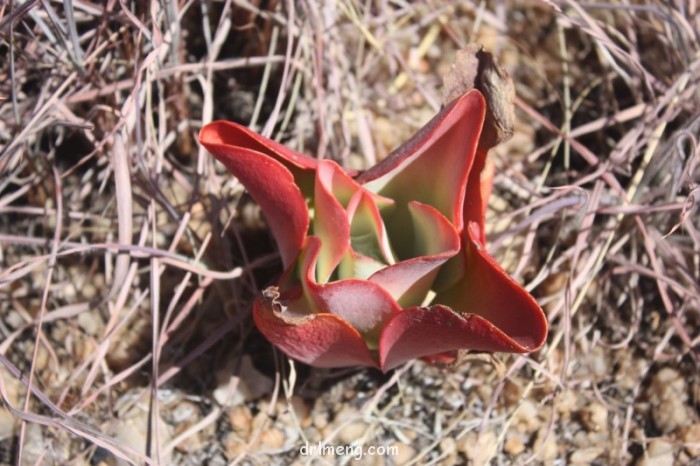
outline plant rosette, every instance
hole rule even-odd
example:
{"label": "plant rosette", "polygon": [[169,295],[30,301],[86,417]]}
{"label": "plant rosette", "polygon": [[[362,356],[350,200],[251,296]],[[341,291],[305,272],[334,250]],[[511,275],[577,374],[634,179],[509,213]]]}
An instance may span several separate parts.
{"label": "plant rosette", "polygon": [[493,178],[493,167],[479,143],[487,110],[483,95],[477,90],[470,90],[447,105],[406,143],[366,172],[346,170],[333,161],[312,158],[262,136],[241,125],[224,121],[211,122],[201,130],[199,141],[236,176],[260,206],[276,240],[285,270],[277,286],[268,288],[254,303],[253,318],[262,335],[291,358],[318,367],[369,366],[387,371],[413,358],[448,361],[460,350],[525,353],[540,348],[548,335],[545,315],[536,301],[496,263],[486,250],[484,220]]}

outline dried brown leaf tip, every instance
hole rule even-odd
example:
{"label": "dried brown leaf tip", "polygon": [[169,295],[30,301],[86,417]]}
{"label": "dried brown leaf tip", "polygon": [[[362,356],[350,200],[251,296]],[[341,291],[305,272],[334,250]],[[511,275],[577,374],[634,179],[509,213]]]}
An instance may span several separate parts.
{"label": "dried brown leaf tip", "polygon": [[514,112],[514,100],[515,94],[513,82],[509,74],[504,68],[500,67],[491,53],[484,51],[482,45],[474,43],[468,45],[463,49],[457,52],[455,61],[448,72],[443,77],[443,102],[447,104],[471,89],[476,88],[484,95],[487,105],[486,117],[480,144],[480,150],[487,150],[511,138],[513,134],[515,117]]}

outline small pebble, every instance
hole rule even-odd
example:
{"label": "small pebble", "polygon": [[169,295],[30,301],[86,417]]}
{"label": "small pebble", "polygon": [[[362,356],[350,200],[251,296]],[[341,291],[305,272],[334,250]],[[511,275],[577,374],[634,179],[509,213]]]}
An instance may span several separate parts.
{"label": "small pebble", "polygon": [[301,397],[297,396],[292,396],[289,401],[289,404],[295,415],[301,427],[305,428],[310,426],[312,421],[310,415],[311,411],[309,406]]}
{"label": "small pebble", "polygon": [[279,450],[283,448],[285,444],[285,434],[280,430],[276,428],[271,428],[262,431],[259,438],[260,442],[260,446],[265,449],[272,450]]}
{"label": "small pebble", "polygon": [[696,423],[692,425],[683,429],[680,435],[680,438],[683,443],[687,444],[686,450],[690,456],[696,457],[700,457],[700,423]]}
{"label": "small pebble", "polygon": [[519,435],[511,435],[504,441],[504,451],[512,456],[516,456],[521,454],[525,449],[525,445],[523,441]]}
{"label": "small pebble", "polygon": [[455,440],[451,437],[444,437],[440,442],[439,447],[440,451],[444,456],[442,463],[445,464],[456,464],[458,452],[457,452]]}
{"label": "small pebble", "polygon": [[401,466],[406,464],[413,460],[416,454],[415,449],[411,446],[407,444],[400,442],[396,441],[389,446],[394,449],[397,454],[392,457],[393,461],[397,466]]}
{"label": "small pebble", "polygon": [[44,345],[40,345],[36,353],[36,358],[34,368],[36,371],[40,372],[46,369],[49,361],[49,355],[48,351]]}
{"label": "small pebble", "polygon": [[522,394],[523,388],[520,384],[510,379],[506,381],[503,391],[503,396],[507,406],[513,406],[519,401]]}
{"label": "small pebble", "polygon": [[606,432],[607,428],[608,410],[601,404],[596,402],[595,401],[581,411],[580,416],[581,422],[588,432]]}
{"label": "small pebble", "polygon": [[651,384],[647,391],[648,397],[652,404],[651,411],[652,417],[657,427],[662,433],[666,434],[670,433],[679,428],[688,425],[691,421],[690,415],[691,409],[685,402],[687,399],[687,391],[686,382],[675,369],[665,367],[653,376]]}
{"label": "small pebble", "polygon": [[198,419],[199,415],[199,407],[194,403],[190,401],[186,400],[182,400],[175,406],[171,413],[173,423],[178,424],[185,422],[195,423]]}
{"label": "small pebble", "polygon": [[644,455],[637,461],[636,466],[674,466],[675,462],[673,447],[667,442],[660,440],[653,440],[648,446],[645,457]]}
{"label": "small pebble", "polygon": [[684,401],[687,399],[686,384],[684,380],[676,370],[671,368],[665,367],[660,370],[652,379],[652,386],[653,390],[652,397],[656,396],[662,399],[675,398],[679,398]]}
{"label": "small pebble", "polygon": [[[122,417],[117,424],[114,437],[117,442],[122,445],[128,446],[136,451],[145,451],[148,433],[148,425],[150,421],[148,410],[137,405]],[[169,426],[161,420],[158,421],[159,439],[162,445],[167,444],[171,439]],[[125,466],[129,463],[121,459],[117,459],[117,466]],[[165,464],[170,464],[171,458],[169,455],[162,458]]]}
{"label": "small pebble", "polygon": [[100,331],[103,325],[102,320],[99,315],[96,311],[94,312],[84,312],[78,315],[77,320],[78,326],[87,334],[92,336],[96,336]]}
{"label": "small pebble", "polygon": [[491,431],[487,431],[480,435],[474,432],[468,434],[458,442],[457,449],[464,454],[473,466],[485,466],[489,460],[497,443],[498,438],[495,433]]}
{"label": "small pebble", "polygon": [[24,320],[18,312],[14,310],[10,310],[4,318],[4,323],[10,328],[14,330],[18,328],[24,324]]}
{"label": "small pebble", "polygon": [[533,446],[533,452],[539,452],[537,459],[544,462],[546,464],[550,464],[557,459],[558,451],[556,438],[553,432],[550,432],[548,436],[545,429],[539,431]]}
{"label": "small pebble", "polygon": [[605,450],[605,448],[601,446],[597,446],[593,447],[590,447],[577,450],[571,455],[569,460],[570,464],[575,465],[586,465],[590,464],[597,458],[603,454]]}
{"label": "small pebble", "polygon": [[76,335],[74,344],[73,349],[73,353],[76,361],[83,361],[92,356],[96,350],[97,345],[95,339],[91,337],[87,337],[84,335]]}
{"label": "small pebble", "polygon": [[[258,399],[272,391],[274,381],[257,370],[252,363],[252,359],[249,355],[244,355],[240,363],[240,369],[237,374],[234,374],[233,367],[233,360],[228,364],[224,365],[216,374],[218,385],[213,394],[216,401],[221,405],[235,406],[244,402]],[[238,377],[238,382],[231,384],[231,377]]]}
{"label": "small pebble", "polygon": [[600,346],[595,346],[590,353],[589,365],[592,372],[596,377],[598,379],[606,378],[610,376],[609,370],[609,366],[607,356],[607,352],[604,348]]}
{"label": "small pebble", "polygon": [[579,396],[577,393],[572,390],[564,390],[556,397],[555,406],[557,411],[560,415],[564,415],[568,416],[569,413],[576,410],[578,406]]}
{"label": "small pebble", "polygon": [[45,440],[43,434],[44,427],[38,424],[32,423],[28,423],[25,431],[24,440],[22,447],[22,464],[32,465],[35,464],[41,464],[40,459],[47,453],[46,449],[50,447]]}
{"label": "small pebble", "polygon": [[230,461],[237,457],[246,451],[247,446],[245,441],[244,441],[233,432],[229,432],[223,439],[223,446],[226,456]]}
{"label": "small pebble", "polygon": [[439,447],[441,452],[449,454],[455,451],[456,451],[456,444],[455,440],[451,437],[444,437],[440,442]]}
{"label": "small pebble", "polygon": [[527,433],[531,433],[537,430],[541,425],[541,421],[538,416],[539,410],[536,404],[530,400],[524,400],[517,412],[515,417],[517,429],[522,432]]}
{"label": "small pebble", "polygon": [[367,429],[367,427],[365,423],[357,421],[358,422],[353,422],[344,427],[339,433],[338,438],[341,443],[349,445],[355,441],[363,436]]}
{"label": "small pebble", "polygon": [[240,405],[230,409],[227,412],[232,429],[238,436],[244,439],[247,439],[251,431],[253,419],[252,413],[248,407],[244,405]]}
{"label": "small pebble", "polygon": [[[182,441],[177,444],[175,448],[178,452],[190,455],[201,449],[204,445],[199,432],[194,432],[189,435]],[[183,422],[174,428],[174,435],[177,436],[181,434],[191,427],[190,422]]]}
{"label": "small pebble", "polygon": [[667,434],[672,432],[678,428],[684,426],[690,422],[690,409],[680,398],[669,398],[664,400],[656,406],[652,408],[652,416],[656,425],[663,433]]}
{"label": "small pebble", "polygon": [[317,429],[321,429],[325,428],[328,424],[328,418],[326,414],[324,413],[318,413],[313,416],[313,421],[312,419],[313,424]]}
{"label": "small pebble", "polygon": [[7,371],[4,367],[0,365],[0,376],[2,379],[4,384],[7,397],[7,402],[9,402],[13,407],[18,408],[19,401],[21,396],[23,396],[23,386],[21,382]]}
{"label": "small pebble", "polygon": [[10,438],[14,435],[18,425],[18,419],[9,411],[3,407],[0,406],[0,441]]}

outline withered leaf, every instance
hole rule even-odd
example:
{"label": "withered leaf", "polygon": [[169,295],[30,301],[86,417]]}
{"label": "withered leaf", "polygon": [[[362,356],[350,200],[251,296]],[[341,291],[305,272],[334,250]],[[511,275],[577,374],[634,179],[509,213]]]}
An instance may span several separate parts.
{"label": "withered leaf", "polygon": [[487,150],[511,138],[513,134],[515,117],[514,112],[514,100],[515,94],[513,82],[507,71],[498,65],[491,53],[484,51],[481,44],[472,43],[456,53],[455,61],[448,72],[443,77],[443,103],[448,103],[471,89],[476,88],[484,95],[487,103],[487,113],[480,145],[481,149]]}

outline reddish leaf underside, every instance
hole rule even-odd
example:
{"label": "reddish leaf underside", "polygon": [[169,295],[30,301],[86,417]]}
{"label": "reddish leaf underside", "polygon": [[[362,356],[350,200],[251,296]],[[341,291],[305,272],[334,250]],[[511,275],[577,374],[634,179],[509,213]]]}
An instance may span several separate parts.
{"label": "reddish leaf underside", "polygon": [[481,351],[524,352],[525,350],[487,320],[477,315],[461,315],[446,306],[436,305],[431,307],[413,307],[393,316],[385,325],[380,339],[379,348],[380,366],[384,372],[410,360],[460,349],[467,349]]}
{"label": "reddish leaf underside", "polygon": [[330,314],[315,314],[304,316],[285,316],[280,304],[270,298],[262,296],[255,303],[253,316],[256,326],[270,342],[291,358],[318,367],[377,366],[360,333],[338,316]]}
{"label": "reddish leaf underside", "polygon": [[304,197],[297,185],[291,172],[281,163],[264,153],[237,144],[245,143],[254,146],[256,139],[245,139],[242,143],[238,135],[242,134],[238,125],[234,127],[224,122],[215,122],[204,127],[200,133],[200,142],[239,179],[264,212],[271,230],[278,244],[285,268],[294,261],[303,244],[309,225],[308,211]]}
{"label": "reddish leaf underside", "polygon": [[214,121],[204,126],[200,135],[200,142],[225,145],[244,148],[267,155],[281,163],[291,170],[296,169],[315,170],[319,160],[295,151],[284,145],[265,137],[242,125],[227,121]]}
{"label": "reddish leaf underside", "polygon": [[305,301],[290,305],[302,312],[324,314],[332,314],[341,318],[349,324],[360,333],[371,347],[376,347],[380,332],[383,325],[390,316],[400,311],[400,307],[387,291],[378,285],[369,281],[354,279],[340,280],[325,284],[318,284],[315,280],[315,268],[321,247],[321,241],[316,237],[308,237],[300,257],[299,272],[302,278],[302,286],[304,290],[304,296],[300,299]]}
{"label": "reddish leaf underside", "polygon": [[[527,352],[536,350],[545,342],[547,331],[547,323],[544,313],[533,297],[504,271],[488,253],[478,240],[479,230],[475,224],[469,224],[465,231],[466,237],[463,256],[465,268],[464,274],[455,285],[435,297],[434,302],[447,306],[460,314],[476,314],[489,321],[499,329],[513,342],[508,344],[518,348],[516,352]],[[510,351],[505,348],[497,351]]]}

